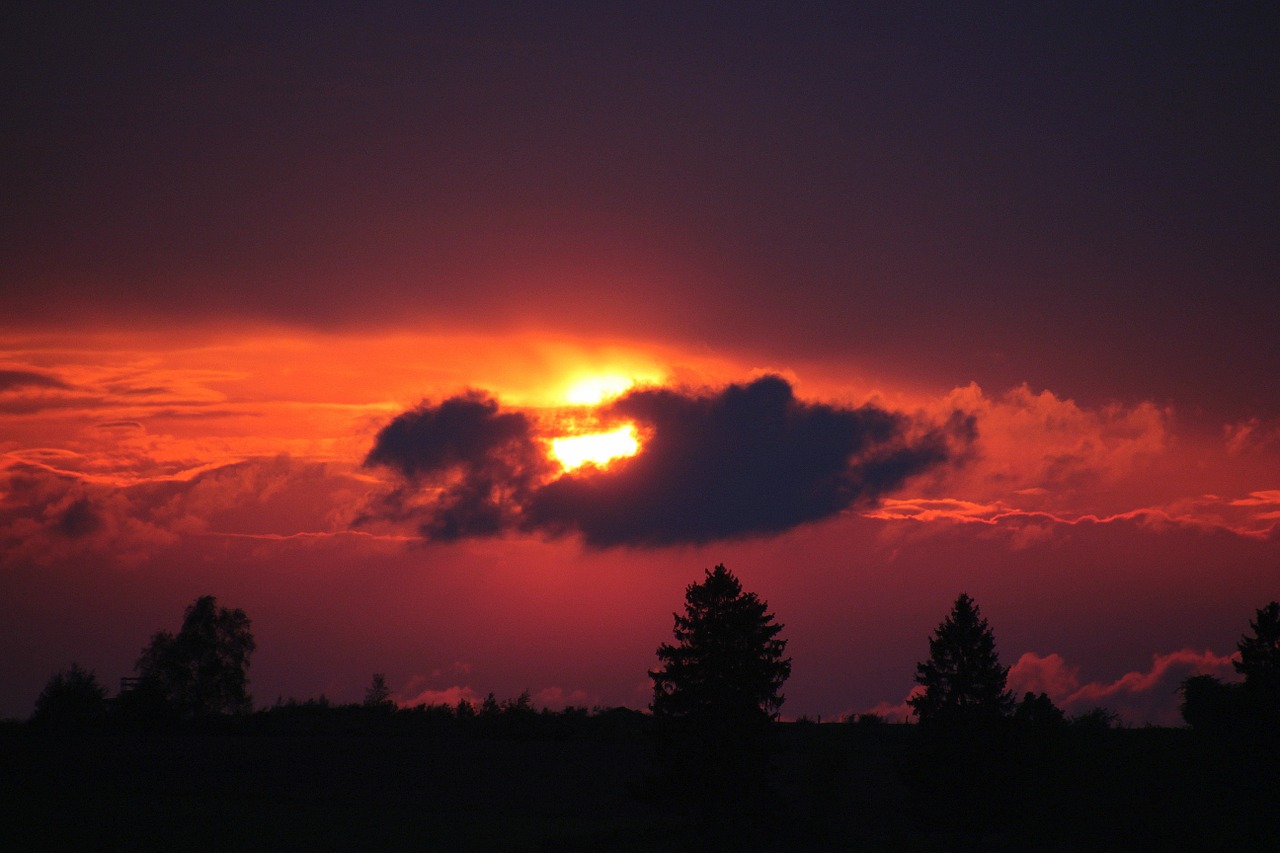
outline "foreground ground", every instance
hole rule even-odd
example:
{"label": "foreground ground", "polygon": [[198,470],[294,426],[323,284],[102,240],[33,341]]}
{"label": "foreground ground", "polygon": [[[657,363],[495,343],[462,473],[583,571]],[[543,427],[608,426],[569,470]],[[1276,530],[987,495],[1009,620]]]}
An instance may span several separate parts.
{"label": "foreground ground", "polygon": [[1209,739],[1188,730],[1155,729],[1076,731],[979,743],[931,742],[912,726],[790,723],[781,727],[769,803],[709,824],[678,804],[663,802],[653,776],[651,735],[642,725],[609,730],[487,734],[398,731],[233,731],[197,733],[61,735],[12,726],[0,733],[0,808],[10,849],[94,848],[263,850],[334,849],[522,851],[703,849],[728,836],[724,849],[831,850],[1274,850],[1280,831],[1280,759],[1274,741]]}

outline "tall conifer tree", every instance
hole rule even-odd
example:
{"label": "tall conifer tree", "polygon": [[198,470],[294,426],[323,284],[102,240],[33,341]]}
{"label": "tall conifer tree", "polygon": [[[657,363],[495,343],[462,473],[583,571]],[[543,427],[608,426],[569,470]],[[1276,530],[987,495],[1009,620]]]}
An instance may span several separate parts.
{"label": "tall conifer tree", "polygon": [[952,724],[987,721],[1008,715],[1015,701],[1006,688],[1008,668],[1001,666],[996,652],[994,635],[973,600],[963,592],[957,599],[952,610],[929,640],[930,654],[927,660],[918,664],[915,679],[925,690],[908,700],[922,724]]}

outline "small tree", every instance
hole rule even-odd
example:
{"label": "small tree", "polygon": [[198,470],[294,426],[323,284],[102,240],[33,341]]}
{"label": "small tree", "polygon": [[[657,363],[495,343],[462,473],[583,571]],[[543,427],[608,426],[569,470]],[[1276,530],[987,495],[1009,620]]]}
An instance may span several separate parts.
{"label": "small tree", "polygon": [[32,721],[36,725],[65,729],[83,729],[94,725],[103,719],[106,709],[106,690],[97,682],[95,674],[73,662],[69,669],[57,673],[51,677],[36,701]]}
{"label": "small tree", "polygon": [[163,630],[156,633],[142,652],[136,667],[141,679],[139,689],[158,695],[172,712],[187,719],[221,714],[249,712],[253,705],[247,690],[247,668],[256,645],[250,629],[251,622],[243,610],[218,607],[214,596],[202,596],[186,609],[183,624],[177,635]]}
{"label": "small tree", "polygon": [[383,673],[373,673],[371,685],[366,690],[363,705],[368,708],[390,709],[393,704],[390,691]]}
{"label": "small tree", "polygon": [[908,700],[922,724],[968,724],[994,720],[1006,715],[1012,710],[1014,699],[1006,689],[1008,669],[1000,666],[993,633],[974,601],[963,592],[957,599],[950,614],[939,626],[929,641],[930,653],[929,659],[918,664],[915,679],[925,690]]}

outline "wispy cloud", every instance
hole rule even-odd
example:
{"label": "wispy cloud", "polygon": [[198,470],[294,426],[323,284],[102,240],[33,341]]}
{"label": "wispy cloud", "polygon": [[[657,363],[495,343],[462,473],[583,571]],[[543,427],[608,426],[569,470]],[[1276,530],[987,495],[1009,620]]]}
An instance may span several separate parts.
{"label": "wispy cloud", "polygon": [[881,505],[863,513],[868,517],[891,521],[947,522],[985,525],[1014,532],[1023,532],[1028,525],[1069,526],[1092,524],[1137,523],[1153,528],[1176,526],[1207,530],[1221,530],[1245,537],[1265,540],[1273,536],[1280,525],[1280,491],[1269,490],[1250,493],[1247,497],[1232,500],[1213,495],[1179,500],[1163,506],[1145,507],[1107,515],[1058,513],[1049,511],[1020,509],[1002,501],[983,503],[953,499],[885,499]]}

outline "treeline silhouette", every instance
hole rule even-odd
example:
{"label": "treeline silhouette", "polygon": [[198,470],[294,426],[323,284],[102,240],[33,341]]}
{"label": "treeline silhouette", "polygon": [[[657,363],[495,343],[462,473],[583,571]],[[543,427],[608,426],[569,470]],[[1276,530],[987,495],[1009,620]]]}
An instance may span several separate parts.
{"label": "treeline silhouette", "polygon": [[[1280,824],[1280,604],[1259,609],[1238,646],[1238,684],[1195,675],[1180,688],[1186,728],[1125,728],[1103,707],[1070,719],[1046,694],[1011,695],[992,629],[971,597],[962,593],[929,639],[929,655],[915,667],[914,725],[891,724],[873,714],[850,714],[842,723],[778,722],[791,665],[781,623],[721,564],[686,588],[683,613],[674,613],[673,642],[658,645],[651,708],[537,709],[528,691],[515,698],[397,706],[383,674],[374,673],[361,703],[284,699],[255,710],[246,687],[255,644],[248,616],[204,595],[187,608],[180,630],[154,633],[115,698],[77,663],[50,678],[29,721],[0,727],[0,797],[14,806],[16,838],[85,844],[106,824],[134,843],[189,847],[419,847],[429,829],[433,847],[453,849],[784,850],[1212,850],[1273,848]],[[69,807],[82,817],[53,831],[33,816]],[[198,824],[205,835],[183,837]]]}

